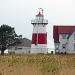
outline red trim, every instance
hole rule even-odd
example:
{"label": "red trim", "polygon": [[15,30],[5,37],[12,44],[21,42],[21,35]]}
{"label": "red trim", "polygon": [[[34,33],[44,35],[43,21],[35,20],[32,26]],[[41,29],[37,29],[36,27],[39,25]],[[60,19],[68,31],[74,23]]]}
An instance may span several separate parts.
{"label": "red trim", "polygon": [[[47,33],[38,33],[38,44],[47,44]],[[32,44],[36,44],[37,42],[37,33],[33,33],[32,38]]]}
{"label": "red trim", "polygon": [[43,13],[42,15],[40,11],[36,16],[43,16]]}
{"label": "red trim", "polygon": [[32,37],[32,44],[35,44],[37,41],[37,34],[33,34]]}
{"label": "red trim", "polygon": [[53,30],[53,34],[54,42],[58,43],[59,41],[59,35],[58,30],[58,26],[54,26]]}

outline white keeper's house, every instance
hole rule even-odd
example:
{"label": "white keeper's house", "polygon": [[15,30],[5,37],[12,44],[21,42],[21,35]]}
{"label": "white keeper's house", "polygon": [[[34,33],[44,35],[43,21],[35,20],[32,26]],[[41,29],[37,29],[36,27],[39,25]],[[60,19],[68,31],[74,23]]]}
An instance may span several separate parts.
{"label": "white keeper's house", "polygon": [[66,53],[64,52],[69,53],[75,53],[75,26],[62,26],[54,25],[53,30],[53,35],[55,47],[55,52],[58,53]]}

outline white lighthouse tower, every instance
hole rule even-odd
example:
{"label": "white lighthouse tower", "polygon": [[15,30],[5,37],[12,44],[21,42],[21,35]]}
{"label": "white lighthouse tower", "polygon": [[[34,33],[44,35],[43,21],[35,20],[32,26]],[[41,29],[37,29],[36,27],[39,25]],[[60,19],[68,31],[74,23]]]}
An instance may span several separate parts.
{"label": "white lighthouse tower", "polygon": [[47,52],[47,36],[46,25],[48,24],[48,20],[44,19],[43,10],[42,8],[39,8],[39,11],[34,20],[31,20],[31,24],[33,24],[33,28],[32,39],[31,52],[32,53],[42,53],[47,54],[48,50]]}

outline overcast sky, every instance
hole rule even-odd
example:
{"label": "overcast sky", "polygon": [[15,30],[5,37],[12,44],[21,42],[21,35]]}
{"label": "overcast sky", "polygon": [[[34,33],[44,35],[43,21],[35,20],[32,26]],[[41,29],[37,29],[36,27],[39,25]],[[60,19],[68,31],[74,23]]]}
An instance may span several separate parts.
{"label": "overcast sky", "polygon": [[53,25],[75,25],[75,0],[0,0],[0,25],[5,24],[7,24],[16,28],[15,29],[18,35],[19,34],[23,35],[23,37],[28,37],[26,38],[32,39],[32,34],[33,26],[31,24],[31,19],[34,19],[36,14],[37,14],[38,10],[38,8],[43,8],[44,10],[44,15],[46,19],[48,19],[49,22],[47,26],[48,38],[48,47],[50,48],[54,48],[53,39]]}

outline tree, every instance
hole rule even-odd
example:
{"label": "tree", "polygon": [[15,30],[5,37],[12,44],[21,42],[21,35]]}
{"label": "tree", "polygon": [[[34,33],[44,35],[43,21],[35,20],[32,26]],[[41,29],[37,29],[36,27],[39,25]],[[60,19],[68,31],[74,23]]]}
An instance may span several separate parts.
{"label": "tree", "polygon": [[4,55],[4,51],[11,45],[16,42],[17,33],[16,35],[14,28],[5,24],[3,24],[2,26],[1,24],[0,31],[0,43],[1,55]]}

